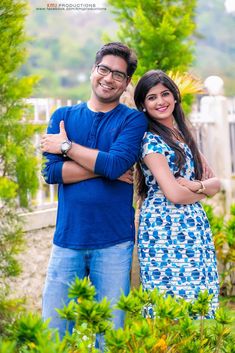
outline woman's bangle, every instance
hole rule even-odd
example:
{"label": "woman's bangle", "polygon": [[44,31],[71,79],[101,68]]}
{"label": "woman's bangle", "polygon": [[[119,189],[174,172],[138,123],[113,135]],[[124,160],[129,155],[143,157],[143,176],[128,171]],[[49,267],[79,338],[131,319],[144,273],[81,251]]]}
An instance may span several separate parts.
{"label": "woman's bangle", "polygon": [[206,189],[204,183],[200,180],[194,180],[200,183],[200,188],[196,191],[194,191],[198,194],[204,193],[205,189]]}

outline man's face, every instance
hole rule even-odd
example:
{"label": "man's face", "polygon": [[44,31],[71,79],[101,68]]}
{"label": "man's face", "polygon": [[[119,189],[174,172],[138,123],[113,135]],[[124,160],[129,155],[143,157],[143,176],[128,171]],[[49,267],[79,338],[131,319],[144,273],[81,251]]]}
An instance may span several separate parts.
{"label": "man's face", "polygon": [[[105,55],[99,65],[101,74],[98,72],[96,66],[93,67],[91,75],[91,81],[92,89],[93,93],[98,101],[105,103],[109,103],[113,102],[118,101],[120,97],[126,88],[130,80],[127,76],[127,64],[125,60],[120,57],[112,55]],[[103,71],[106,73],[107,69],[118,72],[114,73],[110,72],[106,75],[102,75]],[[122,76],[123,73],[125,77],[122,81],[116,80]]]}

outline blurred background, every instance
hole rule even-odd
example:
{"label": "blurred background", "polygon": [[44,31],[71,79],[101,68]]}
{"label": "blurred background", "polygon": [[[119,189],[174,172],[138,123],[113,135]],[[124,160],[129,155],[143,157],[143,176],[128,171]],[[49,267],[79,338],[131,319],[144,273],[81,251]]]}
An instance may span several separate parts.
{"label": "blurred background", "polygon": [[[89,95],[89,77],[95,54],[107,36],[112,40],[116,40],[119,26],[113,13],[115,1],[106,2],[101,0],[91,1],[62,1],[30,0],[30,10],[26,25],[27,32],[31,39],[28,48],[28,60],[21,70],[21,75],[38,74],[42,79],[34,90],[34,97],[48,97],[64,99],[75,99],[86,100]],[[204,80],[207,76],[218,75],[224,80],[224,92],[226,96],[235,96],[235,43],[234,39],[235,19],[235,0],[210,0],[206,1],[198,0],[196,4],[196,15],[194,20],[197,28],[191,37],[195,43],[194,58],[189,70]],[[53,4],[58,6],[62,3],[73,4],[84,4],[84,8],[91,3],[96,5],[96,10],[60,10],[53,8]],[[123,7],[127,6],[130,1],[126,1]],[[46,7],[50,5],[50,10]]]}

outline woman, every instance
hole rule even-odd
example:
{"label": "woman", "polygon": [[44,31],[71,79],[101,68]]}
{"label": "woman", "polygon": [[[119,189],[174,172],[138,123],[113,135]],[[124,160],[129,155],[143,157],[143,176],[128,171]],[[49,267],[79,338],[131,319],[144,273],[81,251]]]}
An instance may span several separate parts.
{"label": "woman", "polygon": [[148,72],[141,78],[136,87],[134,97],[137,108],[146,113],[149,121],[149,130],[142,141],[141,160],[137,175],[137,194],[144,198],[140,212],[138,243],[138,251],[141,273],[141,281],[144,289],[152,289],[156,287],[162,291],[166,291],[166,295],[173,295],[190,300],[195,299],[200,291],[208,290],[209,294],[214,294],[208,318],[212,318],[217,307],[219,287],[214,245],[208,220],[199,201],[206,197],[215,195],[220,190],[220,182],[215,176],[203,181],[202,157],[190,132],[181,107],[181,99],[179,90],[175,83],[163,72],[159,70],[153,70]]}

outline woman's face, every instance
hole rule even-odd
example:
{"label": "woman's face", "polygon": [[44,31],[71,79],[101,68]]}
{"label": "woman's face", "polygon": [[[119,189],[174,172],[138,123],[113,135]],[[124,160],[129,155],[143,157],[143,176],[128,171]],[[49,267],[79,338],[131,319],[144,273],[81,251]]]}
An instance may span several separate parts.
{"label": "woman's face", "polygon": [[173,113],[175,106],[175,99],[171,91],[165,86],[161,83],[160,83],[150,89],[147,94],[144,101],[144,107],[150,116],[155,120],[160,122],[168,127],[172,127],[174,118]]}

